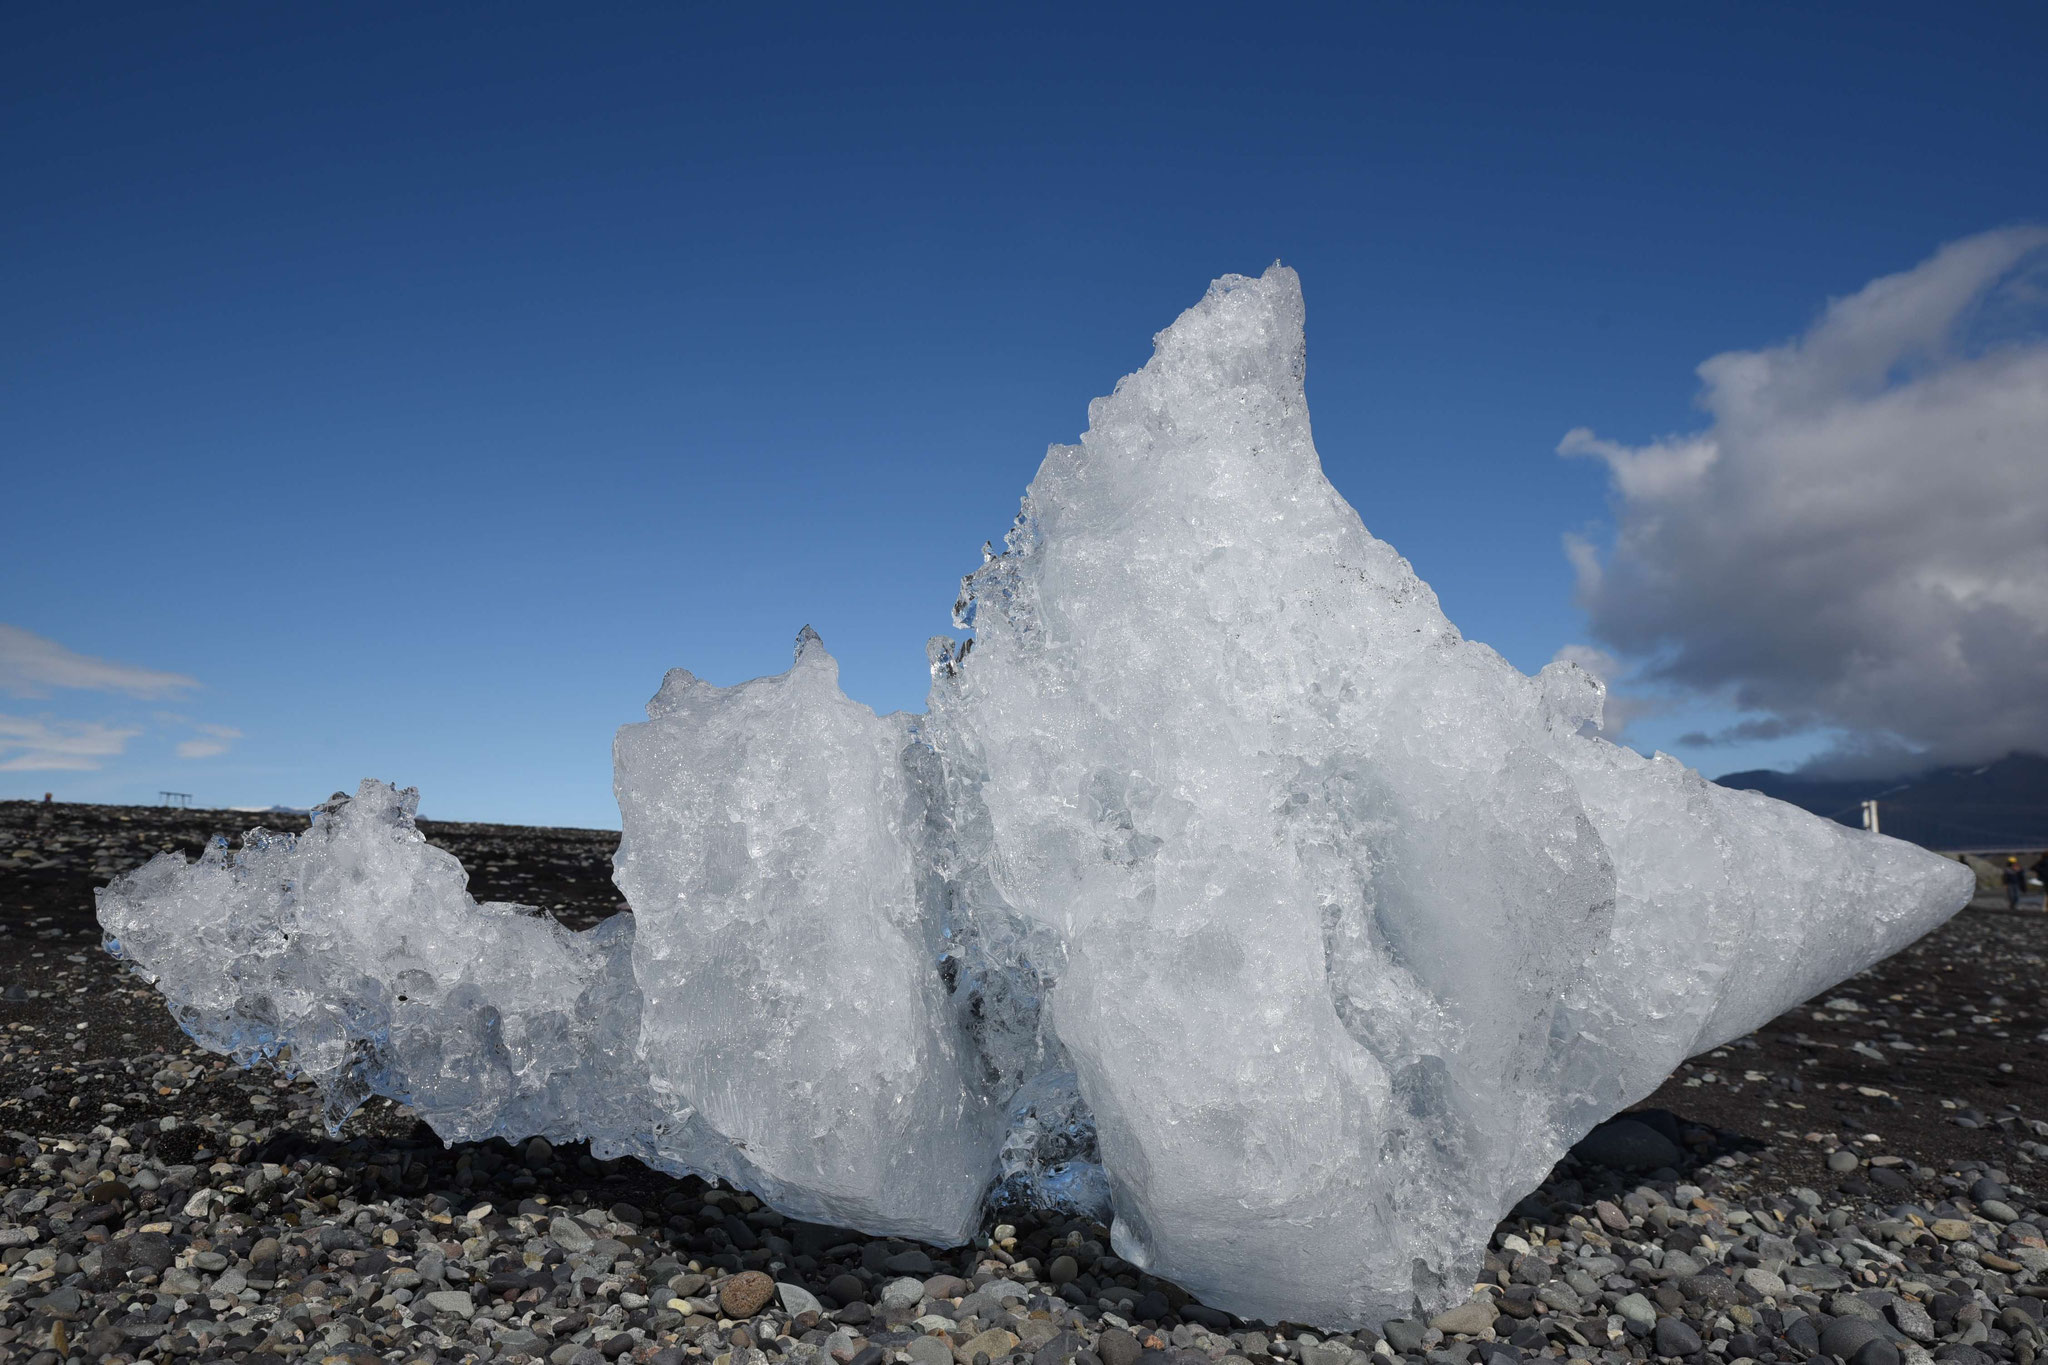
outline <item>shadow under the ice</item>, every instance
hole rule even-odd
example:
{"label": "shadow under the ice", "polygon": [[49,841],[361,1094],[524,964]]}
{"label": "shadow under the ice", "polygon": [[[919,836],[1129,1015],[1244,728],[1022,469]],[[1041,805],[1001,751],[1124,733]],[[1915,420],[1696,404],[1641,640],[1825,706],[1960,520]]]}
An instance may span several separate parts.
{"label": "shadow under the ice", "polygon": [[[538,1216],[599,1206],[638,1230],[643,1258],[695,1262],[708,1271],[772,1270],[775,1279],[802,1284],[841,1322],[856,1322],[864,1304],[875,1320],[869,1331],[881,1329],[880,1288],[895,1277],[953,1275],[969,1281],[985,1260],[1023,1266],[1047,1294],[1092,1308],[1102,1296],[1128,1301],[1127,1318],[1167,1329],[1183,1321],[1223,1331],[1240,1320],[1201,1304],[1177,1285],[1137,1271],[1110,1253],[1108,1228],[1089,1219],[1030,1212],[1001,1213],[1011,1232],[1001,1248],[992,1245],[995,1217],[972,1245],[947,1249],[787,1218],[748,1195],[691,1177],[673,1177],[628,1158],[599,1160],[581,1143],[554,1146],[541,1139],[515,1145],[502,1139],[447,1145],[422,1121],[405,1131],[378,1131],[335,1139],[300,1129],[281,1130],[247,1159],[285,1164],[305,1159],[323,1168],[303,1196],[335,1213],[345,1199],[364,1205],[399,1198],[421,1202],[428,1215],[459,1216],[487,1202],[500,1214]],[[1054,1262],[1071,1254],[1077,1260],[1077,1279],[1049,1284]],[[500,1292],[515,1295],[526,1286],[509,1274]],[[373,1100],[363,1116],[375,1120],[386,1102]],[[324,1224],[322,1238],[348,1235]]]}

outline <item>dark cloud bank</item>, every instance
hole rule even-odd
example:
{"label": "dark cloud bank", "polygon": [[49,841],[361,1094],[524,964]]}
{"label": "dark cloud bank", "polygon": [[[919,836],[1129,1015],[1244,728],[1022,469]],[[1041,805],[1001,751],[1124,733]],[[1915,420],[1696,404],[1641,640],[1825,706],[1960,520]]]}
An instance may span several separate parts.
{"label": "dark cloud bank", "polygon": [[1771,349],[1717,355],[1700,366],[1708,428],[1631,448],[1575,429],[1559,450],[1604,461],[1611,474],[1616,524],[1611,548],[1569,542],[1592,632],[1654,686],[1727,700],[1749,715],[1727,731],[1682,740],[1707,746],[1816,731],[1834,743],[1807,771],[1843,777],[1986,761],[2014,751],[2048,751],[2048,228],[1993,231],[1949,245],[1921,265],[1832,302],[1802,337]]}

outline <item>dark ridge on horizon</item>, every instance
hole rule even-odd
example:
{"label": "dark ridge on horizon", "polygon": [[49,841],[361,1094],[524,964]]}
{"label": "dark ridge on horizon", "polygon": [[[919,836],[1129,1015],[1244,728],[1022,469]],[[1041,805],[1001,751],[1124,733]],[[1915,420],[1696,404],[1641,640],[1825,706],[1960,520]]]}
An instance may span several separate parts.
{"label": "dark ridge on horizon", "polygon": [[1812,777],[1766,769],[1728,773],[1714,780],[1724,787],[1757,791],[1852,827],[1860,827],[1862,802],[1878,800],[1880,832],[1940,851],[2008,851],[2048,848],[2048,755],[2017,751],[1988,763],[1945,766],[1889,777],[1844,779]]}

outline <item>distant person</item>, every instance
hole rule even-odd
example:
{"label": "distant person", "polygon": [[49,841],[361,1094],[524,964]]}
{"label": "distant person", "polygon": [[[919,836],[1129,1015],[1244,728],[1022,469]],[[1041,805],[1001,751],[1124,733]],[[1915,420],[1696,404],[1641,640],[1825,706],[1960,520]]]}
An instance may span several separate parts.
{"label": "distant person", "polygon": [[2026,874],[2022,869],[2016,856],[2008,856],[2003,873],[2004,883],[2009,910],[2017,911],[2026,880]]}

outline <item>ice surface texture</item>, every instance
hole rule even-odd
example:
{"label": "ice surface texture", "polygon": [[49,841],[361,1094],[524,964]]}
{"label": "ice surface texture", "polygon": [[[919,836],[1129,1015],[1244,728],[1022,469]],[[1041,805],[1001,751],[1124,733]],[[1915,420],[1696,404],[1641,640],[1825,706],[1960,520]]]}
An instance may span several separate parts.
{"label": "ice surface texture", "polygon": [[965,579],[955,618],[972,640],[934,639],[929,714],[879,717],[841,693],[833,660],[807,630],[789,673],[720,689],[678,670],[616,746],[620,885],[634,913],[580,936],[513,907],[473,904],[458,866],[411,829],[411,797],[370,782],[301,837],[151,864],[101,893],[110,946],[156,980],[196,1039],[243,1059],[279,1055],[325,1088],[336,1121],[369,1092],[401,1097],[448,1138],[541,1132],[744,1184],[790,1215],[951,1244],[971,1234],[985,1202],[1113,1210],[1116,1253],[1241,1316],[1349,1327],[1445,1306],[1467,1293],[1493,1225],[1592,1124],[1650,1091],[1682,1058],[1728,1040],[1928,931],[1968,899],[1969,872],[1912,846],[1843,827],[1594,738],[1602,687],[1568,663],[1527,677],[1450,626],[1431,591],[1326,482],[1309,434],[1300,285],[1278,265],[1259,278],[1225,277],[1158,339],[1151,363],[1093,405],[1081,444],[1049,450],[1003,551]]}

